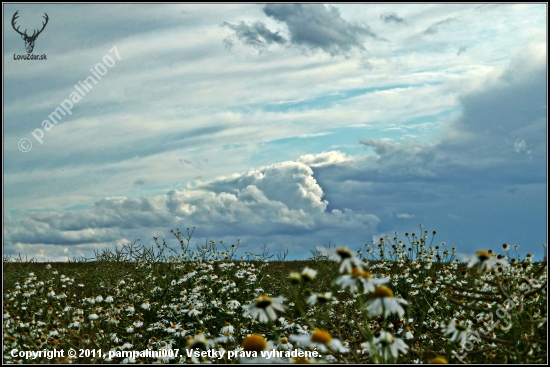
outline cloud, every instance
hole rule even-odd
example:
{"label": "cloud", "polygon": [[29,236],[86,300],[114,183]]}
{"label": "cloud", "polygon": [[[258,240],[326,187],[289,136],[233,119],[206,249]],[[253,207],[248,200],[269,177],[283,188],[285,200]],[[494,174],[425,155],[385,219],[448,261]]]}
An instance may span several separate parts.
{"label": "cloud", "polygon": [[[279,35],[279,32],[272,32],[266,27],[264,23],[258,21],[250,24],[241,21],[237,24],[231,24],[224,21],[223,25],[233,30],[239,40],[245,44],[250,45],[257,49],[262,49],[274,43],[279,44],[283,44],[287,42],[283,37]],[[232,41],[229,39],[223,40],[228,48],[232,47]]]}
{"label": "cloud", "polygon": [[526,145],[525,140],[521,139],[517,139],[514,143],[513,146],[516,153],[519,153],[526,150]]}
{"label": "cloud", "polygon": [[264,13],[268,16],[287,25],[290,35],[290,41],[293,45],[304,46],[313,50],[320,49],[332,55],[345,54],[349,53],[352,49],[365,50],[363,43],[366,37],[379,38],[367,25],[352,24],[342,18],[338,9],[332,6],[326,7],[321,4],[267,4],[264,8]]}
{"label": "cloud", "polygon": [[[464,182],[471,181],[470,185],[482,185],[491,186],[510,183],[511,171],[515,180],[526,181],[545,182],[543,171],[536,170],[533,165],[541,165],[545,161],[546,147],[546,69],[544,64],[531,64],[529,68],[523,67],[537,50],[532,50],[519,58],[525,62],[515,60],[499,77],[489,77],[482,88],[460,97],[462,109],[462,115],[449,125],[440,136],[440,139],[429,144],[408,140],[393,142],[376,139],[359,139],[360,143],[373,149],[377,156],[365,160],[365,173],[370,172],[370,177],[377,177],[381,174],[388,178],[398,175],[446,182],[450,179],[459,179]],[[517,153],[527,152],[529,157]],[[537,161],[526,165],[530,159]],[[480,176],[480,169],[485,173]]]}
{"label": "cloud", "polygon": [[[407,177],[436,177],[437,175],[433,170],[429,168],[436,156],[435,150],[433,145],[425,144],[412,140],[406,140],[400,143],[393,143],[388,141],[370,138],[372,139],[360,139],[359,143],[374,149],[377,157],[369,160],[370,164],[374,163],[377,168],[377,174],[373,177],[378,177],[382,175],[389,178],[393,176],[396,172]],[[381,181],[386,178],[380,177]]]}
{"label": "cloud", "polygon": [[[11,242],[5,249],[24,252],[53,248],[89,249],[135,238],[150,239],[152,232],[163,233],[173,226],[201,224],[201,237],[238,234],[251,244],[316,244],[335,239],[353,245],[354,231],[368,237],[372,221],[360,229],[361,215],[381,217],[378,232],[390,233],[406,220],[396,218],[396,213],[414,213],[420,222],[440,226],[440,218],[458,217],[456,227],[470,234],[491,233],[484,238],[517,232],[531,232],[521,241],[540,242],[533,234],[539,217],[546,219],[539,190],[546,187],[546,75],[543,59],[541,65],[532,61],[546,57],[545,18],[540,6],[506,7],[491,15],[472,13],[472,8],[420,7],[411,14],[398,7],[390,9],[405,17],[411,27],[392,26],[379,18],[384,12],[371,7],[337,5],[341,14],[330,18],[332,7],[325,5],[302,5],[301,8],[318,7],[301,15],[294,11],[279,19],[261,13],[258,19],[258,8],[235,5],[214,12],[210,5],[162,6],[155,17],[148,9],[124,9],[111,14],[116,18],[106,19],[88,15],[101,14],[104,7],[82,13],[76,6],[56,10],[58,19],[78,19],[78,34],[69,31],[73,23],[59,24],[61,34],[45,33],[40,44],[58,55],[59,63],[34,65],[29,69],[7,65],[6,135],[7,158],[5,162],[7,212],[12,213],[15,222],[9,225]],[[257,166],[292,159],[311,168],[322,194],[310,193],[327,204],[323,210],[309,210],[299,198],[300,207],[293,208],[263,186],[262,179],[246,186],[185,187],[200,175],[211,184],[214,177],[248,169],[264,174],[265,169]],[[122,58],[74,110],[74,113],[47,134],[43,146],[35,144],[31,153],[23,154],[16,147],[67,96],[74,84],[91,73],[85,72],[116,44]],[[139,215],[128,213],[133,199],[108,201],[119,209],[110,208],[104,203],[86,210],[71,210],[71,215],[81,221],[66,230],[55,221],[49,222],[70,208],[78,208],[107,195],[159,195],[163,204]],[[358,21],[382,25],[393,42],[373,46],[381,46],[368,61],[375,69],[367,74],[357,58],[327,58],[327,53],[357,53],[376,36],[345,31],[350,26],[370,29]],[[211,213],[225,219],[220,222],[208,221],[209,213],[197,208],[194,213],[177,216],[167,206],[169,189],[178,188],[177,191],[219,209]],[[518,60],[499,78],[483,78],[493,70],[498,70],[520,43],[541,40],[542,49]],[[385,128],[434,117],[433,126],[409,132],[413,140],[397,140],[405,131],[384,131]],[[228,35],[226,46],[243,44],[253,52],[264,48],[284,49],[291,52],[267,53],[254,56],[224,52],[219,41]],[[452,16],[466,23],[438,25],[435,42],[417,36],[429,27]],[[309,15],[320,31],[321,42],[303,35],[305,30],[315,30],[303,20]],[[296,226],[278,221],[274,211],[287,211],[296,219]],[[349,233],[327,232],[332,222],[344,226],[344,218],[349,218]],[[10,35],[7,50],[21,50],[21,39]],[[45,234],[44,242],[26,233],[25,225]],[[243,224],[233,221],[223,207],[242,214]],[[455,55],[461,45],[468,45],[467,58]],[[473,83],[481,87],[456,98],[458,91],[468,89]],[[448,117],[452,109],[462,107],[462,118]],[[15,212],[14,209],[59,210],[39,213]],[[315,136],[329,130],[332,135],[304,140],[295,137]],[[354,156],[324,151],[332,146]],[[311,50],[315,57],[300,56],[299,50]],[[24,235],[30,237],[29,250],[24,251]],[[258,221],[262,225],[251,224],[258,204]],[[506,192],[516,186],[522,194],[512,195]],[[268,42],[278,35],[285,43]],[[346,125],[362,125],[351,133]],[[452,27],[453,39],[443,35]],[[179,9],[187,10],[183,18]]]}
{"label": "cloud", "polygon": [[457,53],[457,57],[458,56],[462,54],[465,52],[466,52],[467,48],[466,46],[461,46],[458,51]]}
{"label": "cloud", "polygon": [[399,145],[384,140],[374,139],[360,139],[359,142],[364,145],[372,147],[379,156],[386,155],[393,152],[397,151],[399,149]]}
{"label": "cloud", "polygon": [[[544,230],[521,231],[517,228],[545,228],[546,212],[545,202],[546,182],[546,65],[539,49],[525,51],[501,74],[483,81],[480,88],[459,97],[463,113],[442,131],[437,138],[429,143],[406,140],[395,142],[365,137],[358,142],[375,152],[364,157],[350,157],[340,152],[324,152],[216,179],[149,198],[107,198],[82,211],[19,212],[13,218],[8,215],[4,228],[4,248],[7,255],[24,248],[62,257],[65,247],[88,254],[94,249],[116,245],[133,238],[165,237],[167,228],[195,226],[202,231],[197,240],[222,237],[229,242],[232,235],[247,241],[243,249],[254,250],[264,244],[274,249],[292,248],[296,257],[303,257],[312,246],[336,240],[344,244],[355,244],[372,234],[405,230],[387,218],[413,213],[417,220],[430,224],[452,246],[469,246],[468,251],[501,242],[544,243]],[[528,147],[530,155],[523,154]]]}
{"label": "cloud", "polygon": [[232,190],[242,190],[250,186],[258,188],[267,200],[283,203],[287,208],[295,210],[303,210],[307,212],[322,212],[326,209],[327,202],[322,200],[323,191],[313,177],[313,172],[309,166],[299,162],[284,162],[262,169],[251,170],[242,175],[238,175],[234,177],[217,179],[205,185],[201,185],[200,188],[211,190],[215,192],[220,192]]}
{"label": "cloud", "polygon": [[471,93],[460,98],[463,109],[463,115],[449,130],[449,134],[445,139],[446,147],[441,150],[456,154],[459,150],[462,157],[475,158],[480,162],[490,158],[493,162],[509,159],[509,164],[513,164],[517,161],[513,154],[525,151],[528,144],[530,152],[541,160],[545,156],[546,146],[546,98],[547,94],[546,85],[546,67],[542,64],[533,63],[534,59],[539,58],[539,50],[526,50],[524,55],[515,59],[508,68],[497,78],[488,81],[483,89]]}
{"label": "cloud", "polygon": [[406,24],[406,22],[403,18],[399,17],[396,13],[392,12],[388,12],[388,13],[383,14],[379,17],[385,22],[388,23],[392,22],[397,23],[402,23]]}
{"label": "cloud", "polygon": [[[60,248],[75,247],[88,252],[101,246],[113,246],[123,239],[150,238],[170,228],[186,225],[201,228],[204,234],[201,238],[233,235],[246,238],[251,247],[264,244],[277,248],[277,243],[295,247],[303,252],[313,243],[317,245],[325,240],[358,241],[368,233],[400,231],[390,219],[396,212],[398,218],[405,219],[404,214],[411,213],[424,223],[429,218],[437,229],[452,233],[474,245],[482,245],[479,239],[467,233],[480,234],[484,229],[493,235],[493,240],[514,241],[516,235],[529,236],[523,231],[510,232],[511,218],[524,224],[515,214],[525,210],[525,205],[531,205],[530,211],[538,212],[540,190],[546,187],[546,89],[544,60],[534,61],[532,52],[525,52],[522,58],[513,61],[508,69],[496,78],[486,79],[482,88],[461,96],[462,115],[450,124],[438,139],[428,144],[410,140],[395,142],[371,138],[360,139],[359,143],[375,152],[364,157],[350,157],[338,151],[302,155],[298,159],[219,178],[180,190],[170,190],[164,195],[135,199],[120,197],[103,199],[82,211],[21,212],[6,221],[4,231],[6,253],[13,253],[22,246],[29,245],[40,251],[52,245],[60,255]],[[453,227],[441,218],[457,218]],[[515,189],[521,190],[522,195],[510,195]],[[465,234],[459,228],[473,228]],[[528,147],[531,152],[528,157],[523,153]]]}
{"label": "cloud", "polygon": [[328,165],[340,164],[344,162],[349,161],[351,158],[344,153],[337,151],[332,151],[330,152],[325,152],[318,154],[308,154],[304,155],[297,159],[297,161],[305,164],[311,167],[322,167]]}
{"label": "cloud", "polygon": [[[275,239],[281,236],[291,236],[290,244],[317,237],[318,242],[311,245],[323,244],[322,235],[332,236],[343,231],[352,231],[360,235],[359,229],[369,228],[373,230],[380,221],[375,215],[351,211],[347,208],[327,210],[328,202],[323,199],[323,190],[314,178],[312,168],[301,162],[289,161],[266,167],[250,170],[244,173],[220,178],[181,190],[170,190],[167,194],[146,198],[133,199],[124,197],[107,198],[94,203],[89,209],[80,211],[55,211],[44,213],[22,212],[18,214],[19,220],[7,219],[4,232],[6,253],[12,253],[21,245],[38,246],[42,249],[53,246],[60,255],[59,246],[68,247],[78,246],[87,250],[89,256],[91,250],[100,247],[111,247],[128,238],[140,238],[149,239],[168,228],[175,228],[183,224],[196,226],[209,236],[246,235],[252,242],[250,250],[264,244],[276,244]],[[323,156],[328,162],[341,154],[334,152]],[[305,157],[304,160],[313,160],[319,163],[323,158]]]}
{"label": "cloud", "polygon": [[424,31],[424,34],[428,35],[432,35],[438,33],[440,29],[443,25],[446,25],[457,21],[458,20],[452,17],[450,17],[438,22],[434,24],[428,28]]}
{"label": "cloud", "polygon": [[[540,182],[543,176],[529,166],[525,166],[525,159],[516,153],[529,152],[540,163],[544,162],[546,147],[546,85],[544,81],[546,76],[546,69],[544,63],[534,64],[530,61],[538,50],[530,50],[516,60],[498,77],[489,77],[480,89],[471,92],[460,97],[462,114],[446,127],[440,135],[439,139],[428,144],[407,140],[394,142],[377,139],[359,139],[360,143],[373,149],[377,156],[364,161],[373,167],[389,175],[393,171],[412,173],[415,166],[417,175],[425,177],[447,177],[456,175],[453,171],[460,169],[463,179],[477,175],[478,169],[488,169],[486,184],[504,181],[507,176],[501,169],[507,166],[520,176],[519,172],[530,172],[527,176]],[[476,177],[475,182],[480,182],[480,177]],[[498,176],[498,181],[492,181]]]}
{"label": "cloud", "polygon": [[[236,24],[225,22],[222,25],[232,29],[239,40],[244,44],[252,46],[257,49],[262,50],[272,44],[284,44],[289,43],[294,46],[305,47],[311,50],[322,50],[332,55],[345,55],[354,50],[364,51],[364,42],[367,37],[381,39],[366,25],[352,24],[342,18],[338,9],[333,6],[326,7],[321,4],[266,4],[263,9],[265,15],[277,21],[285,24],[288,30],[289,38],[288,40],[277,32],[270,31],[263,22],[246,23],[242,21]],[[228,37],[224,41],[225,47],[229,49],[234,45],[232,38]]]}
{"label": "cloud", "polygon": [[399,218],[406,219],[410,219],[415,217],[415,215],[414,214],[400,213],[401,214],[397,214],[398,219]]}
{"label": "cloud", "polygon": [[[547,170],[546,69],[543,52],[540,56],[540,49],[528,49],[522,51],[500,75],[488,76],[477,90],[468,92],[460,97],[462,114],[448,123],[429,144],[410,140],[395,142],[371,138],[359,139],[360,144],[373,150],[374,154],[333,165],[313,167],[316,179],[323,188],[325,198],[329,203],[328,210],[344,206],[356,212],[367,204],[369,212],[378,216],[381,220],[378,230],[382,232],[401,231],[391,219],[394,213],[414,213],[415,218],[454,239],[453,245],[469,246],[471,250],[486,248],[489,244],[507,242],[529,243],[532,250],[536,244],[545,242],[546,212],[544,197],[547,186],[546,174]],[[445,218],[456,218],[456,223],[447,222]],[[519,192],[523,195],[509,195]]]}

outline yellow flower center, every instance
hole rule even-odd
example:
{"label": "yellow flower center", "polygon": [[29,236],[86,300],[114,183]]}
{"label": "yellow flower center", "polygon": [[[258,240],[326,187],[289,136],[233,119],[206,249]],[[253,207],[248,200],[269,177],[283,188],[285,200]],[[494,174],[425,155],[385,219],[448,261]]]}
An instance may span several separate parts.
{"label": "yellow flower center", "polygon": [[373,293],[373,297],[376,298],[395,298],[391,289],[385,286],[378,286]]}
{"label": "yellow flower center", "polygon": [[436,357],[429,360],[430,365],[431,364],[448,364],[448,362],[445,358],[441,357]]}
{"label": "yellow flower center", "polygon": [[301,276],[300,273],[295,272],[291,272],[289,276],[289,279],[292,284],[299,284],[301,280]]}
{"label": "yellow flower center", "polygon": [[316,328],[314,332],[311,336],[311,341],[316,343],[323,344],[327,344],[331,342],[332,341],[332,337],[330,333],[326,331]]}
{"label": "yellow flower center", "polygon": [[362,270],[358,267],[355,267],[355,265],[352,269],[352,276],[355,280],[356,279],[363,275],[363,274]]}
{"label": "yellow flower center", "polygon": [[317,294],[317,302],[321,303],[322,304],[326,303],[330,300],[328,296],[327,298],[327,295],[323,294],[319,294],[318,296]]}
{"label": "yellow flower center", "polygon": [[262,295],[256,299],[255,305],[256,307],[264,309],[268,307],[272,304],[272,301],[269,296],[265,295]]}
{"label": "yellow flower center", "polygon": [[354,255],[350,252],[350,250],[345,247],[340,247],[336,249],[336,251],[337,255],[342,259],[350,258]]}
{"label": "yellow flower center", "polygon": [[487,260],[492,257],[492,254],[487,251],[483,250],[479,250],[475,253],[479,260],[482,261],[482,262]]}
{"label": "yellow flower center", "polygon": [[207,345],[206,344],[206,343],[199,339],[189,338],[188,338],[186,342],[187,346],[191,349],[195,349],[196,348],[204,350],[206,350]]}
{"label": "yellow flower center", "polygon": [[370,272],[368,271],[363,271],[362,276],[363,278],[367,279],[371,279],[371,277],[372,277]]}
{"label": "yellow flower center", "polygon": [[243,349],[246,351],[253,351],[260,352],[266,349],[267,347],[267,341],[261,335],[255,334],[253,334],[249,336],[243,341]]}

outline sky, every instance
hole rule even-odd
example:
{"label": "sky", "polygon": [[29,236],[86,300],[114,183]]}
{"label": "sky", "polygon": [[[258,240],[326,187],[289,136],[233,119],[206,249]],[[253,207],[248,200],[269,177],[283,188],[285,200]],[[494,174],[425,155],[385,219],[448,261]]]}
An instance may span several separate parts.
{"label": "sky", "polygon": [[[468,255],[479,249],[501,250],[501,244],[519,245],[520,254],[530,252],[541,261],[547,241],[547,4],[377,4],[3,4],[3,256],[25,256],[40,261],[61,261],[93,257],[94,252],[136,242],[151,247],[155,236],[177,249],[171,230],[195,227],[191,243],[200,246],[211,240],[228,245],[239,241],[239,252],[281,254],[288,249],[287,259],[307,259],[316,246],[339,245],[357,249],[384,236],[403,238],[405,233],[437,230],[435,241]],[[47,24],[35,40],[33,54],[46,60],[23,60],[28,50],[19,32],[32,36],[47,20]]]}

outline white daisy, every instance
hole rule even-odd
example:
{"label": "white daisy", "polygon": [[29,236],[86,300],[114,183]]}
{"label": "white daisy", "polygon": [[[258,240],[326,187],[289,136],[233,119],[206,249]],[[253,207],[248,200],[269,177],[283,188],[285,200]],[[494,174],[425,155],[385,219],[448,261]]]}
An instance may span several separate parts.
{"label": "white daisy", "polygon": [[189,307],[187,314],[191,316],[197,316],[201,314],[202,314],[202,310],[194,307],[192,306]]}
{"label": "white daisy", "polygon": [[231,333],[227,332],[223,333],[221,335],[214,339],[214,341],[216,344],[221,343],[227,343],[235,341],[235,337]]}
{"label": "white daisy", "polygon": [[478,250],[474,256],[464,256],[465,260],[469,261],[468,268],[473,267],[478,262],[478,272],[480,273],[486,270],[490,270],[500,265],[500,266],[505,267],[509,265],[505,257],[501,257],[495,258],[492,251]]}
{"label": "white daisy", "polygon": [[262,295],[245,307],[244,316],[251,315],[255,319],[259,319],[260,322],[265,323],[270,320],[274,321],[277,317],[275,311],[276,310],[280,311],[284,311],[285,307],[281,303],[285,301],[285,298],[281,296],[275,298],[271,298],[266,295]]}
{"label": "white daisy", "polygon": [[309,282],[314,280],[316,276],[317,272],[317,271],[308,267],[305,267],[302,271],[301,275],[301,279],[306,282]]}
{"label": "white daisy", "polygon": [[293,349],[293,345],[289,342],[288,338],[284,337],[280,339],[282,340],[281,341],[279,347],[284,350],[291,350]]}
{"label": "white daisy", "polygon": [[115,343],[119,343],[121,340],[117,335],[116,333],[111,333],[110,336],[111,340]]}
{"label": "white daisy", "polygon": [[301,334],[309,335],[308,326],[309,325],[304,325],[294,324],[298,332]]}
{"label": "white daisy", "polygon": [[307,299],[307,303],[312,306],[318,303],[321,304],[325,304],[331,300],[332,299],[332,295],[331,291],[326,293],[314,293]]}
{"label": "white daisy", "polygon": [[368,313],[370,317],[377,315],[382,315],[385,317],[392,313],[397,313],[401,317],[405,314],[404,309],[398,304],[400,303],[406,305],[409,303],[401,298],[395,298],[391,289],[385,286],[380,286],[374,290],[373,294],[374,300],[370,301],[368,308]]}
{"label": "white daisy", "polygon": [[409,326],[406,326],[403,332],[404,332],[404,338],[408,340],[415,338]]}
{"label": "white daisy", "polygon": [[455,319],[451,319],[445,328],[444,324],[443,327],[445,334],[452,334],[450,338],[452,342],[460,342],[463,346],[467,340],[470,333],[469,327]]}
{"label": "white daisy", "polygon": [[270,351],[275,350],[275,346],[272,341],[267,341],[264,337],[258,334],[253,334],[248,336],[243,340],[242,347],[243,351],[251,352],[255,352],[259,355],[256,357],[239,357],[239,362],[248,364],[271,363],[284,363],[285,361],[280,358],[276,357],[272,357],[268,359],[261,355],[262,352],[268,350]]}
{"label": "white daisy", "polygon": [[207,350],[212,344],[212,340],[207,340],[203,333],[199,333],[201,334],[196,335],[192,338],[187,339],[187,348],[190,349],[196,349]]}
{"label": "white daisy", "polygon": [[317,348],[320,352],[325,352],[329,349],[334,352],[345,353],[349,351],[349,348],[345,347],[339,339],[333,338],[331,334],[327,331],[316,328],[311,335],[291,335],[290,339],[301,345],[312,348]]}
{"label": "white daisy", "polygon": [[384,360],[385,361],[389,358],[390,354],[394,359],[398,358],[399,352],[406,354],[408,350],[408,345],[401,339],[396,337],[389,332],[385,331],[381,331],[379,336],[374,338],[374,344],[377,350]]}
{"label": "white daisy", "polygon": [[375,288],[384,284],[388,283],[390,279],[386,278],[372,278],[372,276],[370,272],[365,270],[366,271],[362,271],[358,277],[359,280],[363,286],[363,289],[365,293],[374,292]]}
{"label": "white daisy", "polygon": [[231,334],[235,333],[234,332],[234,327],[228,322],[226,322],[222,328],[221,327],[220,333],[222,333],[222,334],[227,332]]}
{"label": "white daisy", "polygon": [[177,324],[173,324],[169,327],[164,330],[168,333],[176,333],[177,331],[181,326],[179,323]]}
{"label": "white daisy", "polygon": [[186,329],[180,327],[174,334],[174,336],[178,337],[182,337],[186,335],[187,334],[187,330],[184,330]]}
{"label": "white daisy", "polygon": [[339,273],[351,273],[353,266],[361,266],[362,262],[359,258],[355,257],[355,254],[351,250],[346,247],[340,247],[333,249],[327,248],[317,247],[317,249],[321,254],[339,262],[340,264]]}
{"label": "white daisy", "polygon": [[235,309],[241,306],[240,302],[236,300],[231,300],[226,303],[226,306],[230,309]]}

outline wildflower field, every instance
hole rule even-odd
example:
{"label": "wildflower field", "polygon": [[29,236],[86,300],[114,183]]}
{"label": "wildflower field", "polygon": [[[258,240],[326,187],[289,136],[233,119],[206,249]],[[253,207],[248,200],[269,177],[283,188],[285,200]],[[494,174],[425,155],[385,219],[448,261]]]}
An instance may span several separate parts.
{"label": "wildflower field", "polygon": [[212,241],[200,246],[192,244],[192,232],[171,231],[181,245],[177,250],[155,239],[156,247],[130,244],[120,249],[97,252],[94,260],[51,264],[4,258],[3,363],[384,363],[544,363],[547,359],[547,262],[533,262],[530,253],[520,257],[515,247],[498,244],[498,250],[480,249],[468,259],[457,259],[457,250],[435,240],[435,232],[425,231],[421,225],[419,233],[405,233],[404,237],[382,238],[359,249],[336,246],[317,247],[306,261],[284,261],[284,255],[272,256],[264,252],[235,256],[240,243],[229,245]]}

